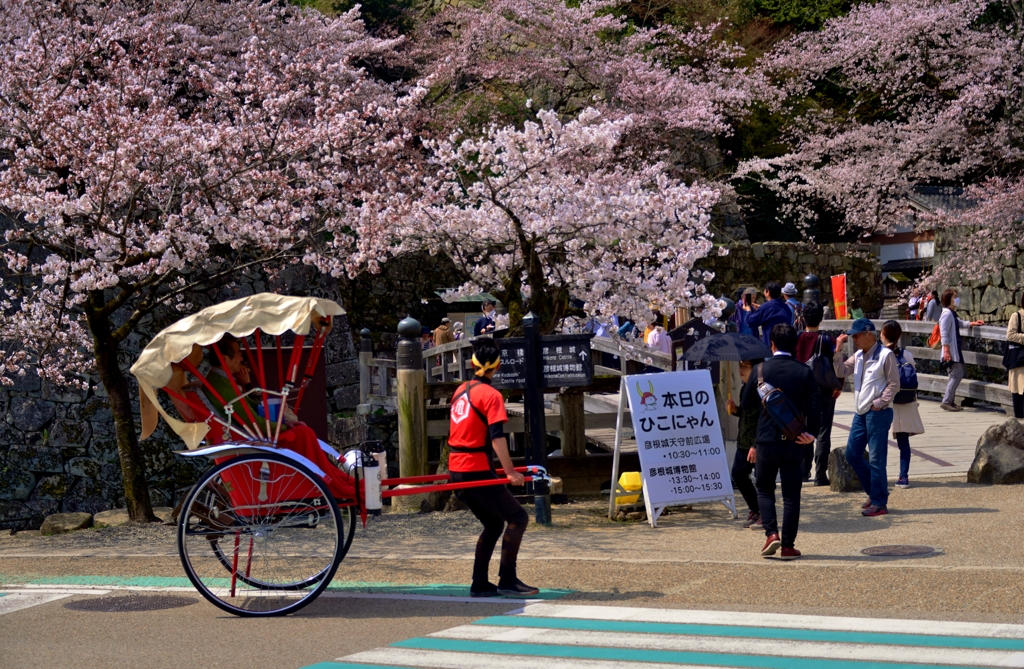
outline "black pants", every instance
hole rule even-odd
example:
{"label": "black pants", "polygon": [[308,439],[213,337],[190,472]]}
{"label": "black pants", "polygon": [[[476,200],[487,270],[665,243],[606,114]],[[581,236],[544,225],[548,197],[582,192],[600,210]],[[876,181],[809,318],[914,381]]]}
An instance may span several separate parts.
{"label": "black pants", "polygon": [[836,400],[833,396],[833,391],[828,389],[821,389],[819,397],[820,409],[820,418],[819,429],[815,443],[803,446],[804,463],[803,470],[804,479],[810,478],[812,463],[814,466],[815,481],[822,484],[828,484],[828,459],[831,449],[831,433],[834,419]]}
{"label": "black pants", "polygon": [[[529,516],[504,484],[456,491],[457,497],[465,503],[484,527],[476,546],[472,580],[474,585],[482,585],[489,582],[488,571],[491,558],[499,537],[503,535],[499,572],[499,584],[513,584],[517,578],[516,570],[517,558],[522,538],[529,521]],[[497,478],[496,473],[489,471],[475,472],[451,472],[451,482],[472,481]]]}
{"label": "black pants", "polygon": [[1012,394],[1013,409],[1015,418],[1024,418],[1024,394]]}
{"label": "black pants", "polygon": [[758,512],[759,508],[756,488],[750,478],[750,474],[754,468],[754,464],[747,461],[749,449],[745,448],[737,448],[731,472],[735,489],[739,490],[749,509],[753,512]]}
{"label": "black pants", "polygon": [[794,547],[799,524],[799,513],[802,478],[803,447],[794,442],[783,441],[774,443],[757,443],[756,448],[757,454],[755,470],[755,478],[762,523],[767,536],[779,533],[775,501],[776,476],[781,474],[781,486],[784,506],[781,542],[783,547]]}

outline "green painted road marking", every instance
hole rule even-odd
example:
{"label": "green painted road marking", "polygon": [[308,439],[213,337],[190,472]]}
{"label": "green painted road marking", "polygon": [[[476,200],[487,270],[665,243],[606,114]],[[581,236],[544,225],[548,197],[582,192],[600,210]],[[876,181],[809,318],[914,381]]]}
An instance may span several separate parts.
{"label": "green painted road marking", "polygon": [[[803,658],[659,650],[650,650],[619,648],[500,642],[488,642],[435,638],[415,638],[391,644],[391,647],[456,652],[498,654],[521,656],[547,657],[697,665],[759,669],[951,669],[949,665],[933,665],[864,661],[834,660],[819,658]],[[959,669],[982,669],[979,667],[962,667]]]}
{"label": "green painted road marking", "polygon": [[302,669],[408,669],[408,667],[402,667],[372,664],[374,665],[365,664],[330,662],[323,662],[301,668]]}
{"label": "green painted road marking", "polygon": [[[110,586],[152,588],[193,587],[187,577],[131,577],[78,575],[56,576],[22,576],[0,575],[0,585],[27,585]],[[411,585],[382,582],[342,582],[334,581],[326,589],[331,592],[451,597],[469,597],[469,585],[441,584]],[[535,595],[530,599],[554,600],[571,593],[571,590],[542,590],[539,595]],[[205,581],[212,587],[228,587],[231,583],[229,578],[211,579]],[[498,601],[502,598],[493,598]]]}
{"label": "green painted road marking", "polygon": [[1024,650],[1024,639],[957,637],[895,633],[877,633],[815,630],[673,623],[549,618],[521,616],[493,616],[476,621],[472,624],[481,625],[633,633],[729,637],[822,642],[830,642],[997,650]]}

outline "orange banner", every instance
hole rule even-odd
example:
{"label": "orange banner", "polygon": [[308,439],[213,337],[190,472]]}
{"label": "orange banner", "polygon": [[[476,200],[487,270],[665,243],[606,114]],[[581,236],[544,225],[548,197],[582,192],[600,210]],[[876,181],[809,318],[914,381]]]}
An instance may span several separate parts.
{"label": "orange banner", "polygon": [[832,292],[835,309],[835,318],[839,320],[845,320],[849,318],[847,302],[846,273],[839,275],[835,275],[831,277]]}

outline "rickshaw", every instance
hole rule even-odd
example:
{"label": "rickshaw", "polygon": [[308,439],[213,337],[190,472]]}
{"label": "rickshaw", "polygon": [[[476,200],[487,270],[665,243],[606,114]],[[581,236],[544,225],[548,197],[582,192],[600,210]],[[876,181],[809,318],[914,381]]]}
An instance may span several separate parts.
{"label": "rickshaw", "polygon": [[[335,317],[346,313],[337,303],[324,299],[263,293],[210,306],[158,332],[130,369],[139,382],[143,439],[152,434],[161,417],[183,441],[187,449],[174,452],[187,458],[207,458],[213,463],[182,500],[177,521],[177,547],[186,576],[203,597],[223,610],[239,616],[270,616],[292,614],[315,600],[329,586],[353,540],[357,514],[365,525],[368,515],[380,512],[384,498],[507,483],[509,479],[456,483],[446,474],[387,479],[386,455],[381,448],[356,448],[343,453],[315,437],[310,429],[296,420]],[[230,366],[218,342],[228,335],[236,340],[251,384],[249,388],[230,373],[221,373],[220,392],[200,369],[204,355],[222,370]],[[543,467],[523,467],[527,481],[548,478]],[[289,345],[281,345],[289,332],[295,337]]]}

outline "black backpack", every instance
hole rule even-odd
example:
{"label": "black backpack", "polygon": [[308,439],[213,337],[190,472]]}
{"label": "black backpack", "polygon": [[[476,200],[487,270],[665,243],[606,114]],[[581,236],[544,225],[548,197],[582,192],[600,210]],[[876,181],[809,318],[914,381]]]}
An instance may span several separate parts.
{"label": "black backpack", "polygon": [[919,385],[916,369],[904,359],[903,349],[897,349],[896,353],[900,382],[900,388],[893,399],[893,404],[908,404],[917,400],[917,393]]}
{"label": "black backpack", "polygon": [[[764,382],[763,363],[758,368],[758,392],[761,397],[762,405],[765,412],[781,431],[787,440],[793,441],[805,431],[806,421],[782,390]],[[766,389],[762,396],[761,392],[762,388]]]}

